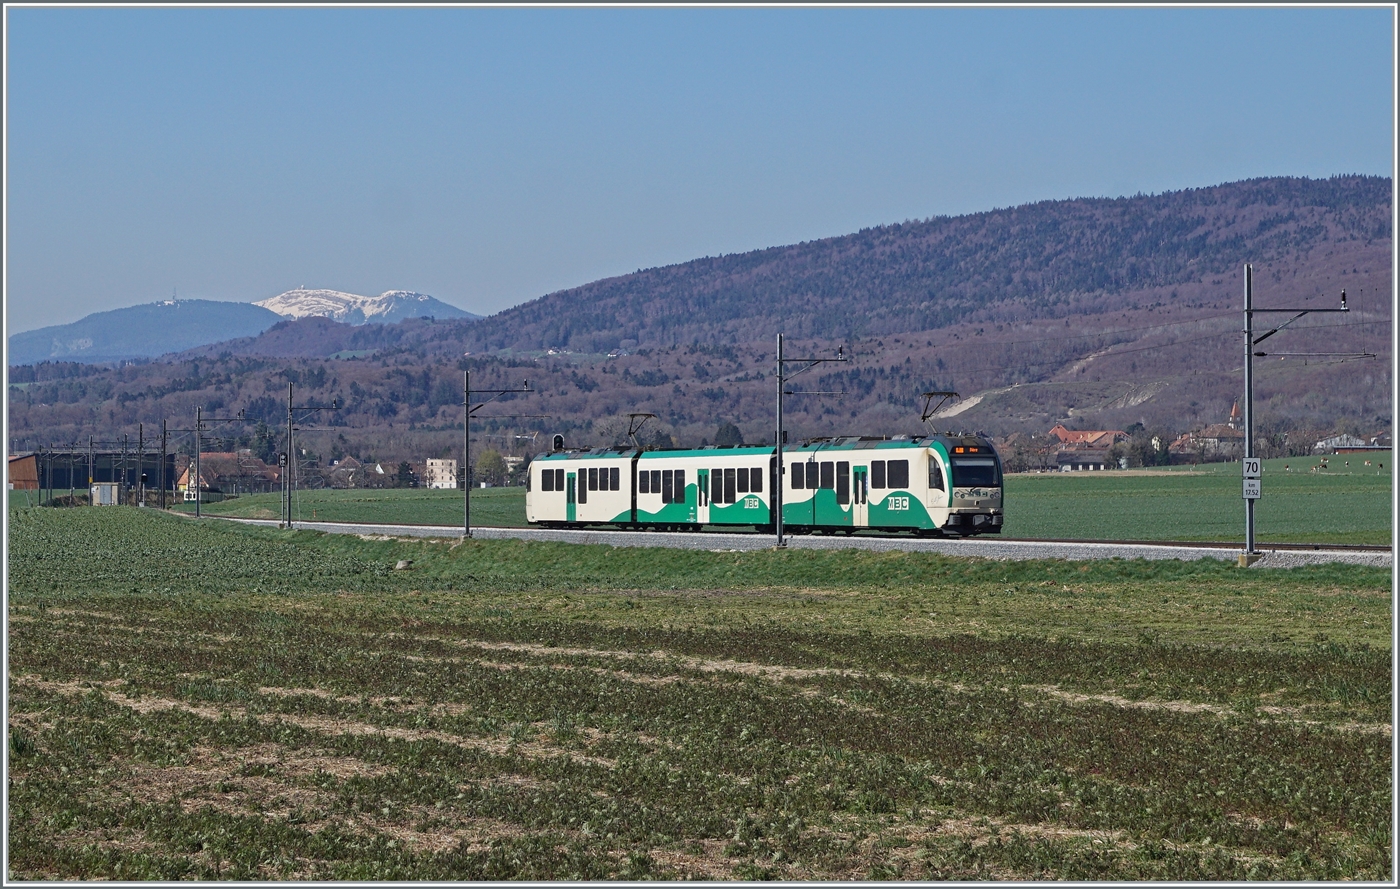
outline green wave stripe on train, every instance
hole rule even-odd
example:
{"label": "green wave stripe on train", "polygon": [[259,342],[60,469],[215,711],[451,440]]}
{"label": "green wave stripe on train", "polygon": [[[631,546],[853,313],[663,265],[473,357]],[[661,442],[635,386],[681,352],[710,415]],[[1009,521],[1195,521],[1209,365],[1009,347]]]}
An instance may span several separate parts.
{"label": "green wave stripe on train", "polygon": [[937,526],[924,504],[908,491],[892,491],[878,502],[872,501],[868,504],[867,523],[871,528],[900,528],[915,527],[921,529],[931,529]]}
{"label": "green wave stripe on train", "polygon": [[764,495],[751,493],[740,495],[734,504],[715,504],[712,500],[709,506],[710,522],[714,524],[768,524],[771,520],[771,507]]}

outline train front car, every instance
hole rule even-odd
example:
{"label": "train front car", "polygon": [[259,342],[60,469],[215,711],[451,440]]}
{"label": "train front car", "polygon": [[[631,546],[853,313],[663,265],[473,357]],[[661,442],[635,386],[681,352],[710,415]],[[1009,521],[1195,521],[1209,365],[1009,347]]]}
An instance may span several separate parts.
{"label": "train front car", "polygon": [[980,436],[933,435],[922,439],[929,453],[929,475],[930,503],[941,501],[940,505],[930,510],[942,531],[966,536],[989,533],[1001,534],[1003,526],[1003,479],[1000,459],[990,441]]}
{"label": "train front car", "polygon": [[991,444],[981,437],[936,435],[916,438],[900,437],[889,439],[858,437],[813,440],[784,450],[785,471],[784,522],[796,532],[847,533],[868,529],[929,535],[1000,533],[1002,525],[1001,473],[999,460]]}

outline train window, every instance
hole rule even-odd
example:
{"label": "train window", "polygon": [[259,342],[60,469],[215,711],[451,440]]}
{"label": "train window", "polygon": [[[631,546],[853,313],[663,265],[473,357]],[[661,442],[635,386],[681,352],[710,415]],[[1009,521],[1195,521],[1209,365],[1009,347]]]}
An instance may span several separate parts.
{"label": "train window", "polygon": [[870,487],[877,490],[886,488],[886,463],[882,460],[877,460],[871,462],[870,469]]}
{"label": "train window", "polygon": [[577,497],[577,502],[582,504],[587,502],[587,493],[588,489],[587,480],[587,469],[580,468],[576,487]]}
{"label": "train window", "polygon": [[750,471],[751,482],[750,480],[750,489],[752,493],[762,493],[763,489],[762,472],[761,468],[752,468]]}
{"label": "train window", "polygon": [[836,496],[838,504],[850,504],[850,463],[841,461],[836,463]]}
{"label": "train window", "polygon": [[995,487],[1001,485],[1000,471],[994,456],[985,457],[955,457],[952,462],[952,484],[956,487]]}
{"label": "train window", "polygon": [[697,474],[697,505],[703,506],[707,505],[708,483],[708,470],[700,470]]}
{"label": "train window", "polygon": [[673,474],[672,470],[663,470],[661,473],[661,483],[662,503],[673,503]]}
{"label": "train window", "polygon": [[541,473],[541,492],[551,492],[555,490],[554,479],[554,469],[544,469]]}
{"label": "train window", "polygon": [[905,460],[890,460],[888,464],[887,474],[889,487],[893,489],[909,489],[909,462]]}
{"label": "train window", "polygon": [[565,471],[562,469],[556,469],[554,472],[554,489],[557,491],[563,491],[565,488]]}
{"label": "train window", "polygon": [[929,488],[932,490],[945,490],[944,479],[942,469],[936,458],[931,455],[929,461]]}
{"label": "train window", "polygon": [[834,463],[831,461],[825,461],[820,464],[820,488],[830,490],[835,489],[835,482]]}
{"label": "train window", "polygon": [[638,493],[651,493],[650,479],[650,475],[649,471],[643,470],[638,473]]}
{"label": "train window", "polygon": [[722,504],[725,502],[723,496],[723,470],[718,468],[710,470],[709,477],[709,495],[711,503],[717,503]]}
{"label": "train window", "polygon": [[727,467],[724,471],[724,494],[726,503],[734,503],[736,500],[736,469]]}
{"label": "train window", "polygon": [[749,491],[749,486],[750,474],[748,468],[744,467],[737,470],[736,479],[736,494],[747,494]]}
{"label": "train window", "polygon": [[804,464],[801,462],[793,462],[790,467],[792,482],[791,487],[795,490],[800,490],[804,488]]}
{"label": "train window", "polygon": [[682,503],[686,503],[686,490],[685,471],[679,469],[674,471],[674,481],[673,502]]}
{"label": "train window", "polygon": [[613,467],[609,469],[609,489],[613,491],[620,491],[620,467]]}
{"label": "train window", "polygon": [[588,490],[593,491],[599,490],[598,481],[598,470],[596,467],[588,468]]}
{"label": "train window", "polygon": [[662,493],[661,480],[661,470],[650,470],[651,486],[651,492],[654,494],[658,494]]}
{"label": "train window", "polygon": [[571,474],[567,480],[567,484],[566,503],[575,503],[575,479]]}

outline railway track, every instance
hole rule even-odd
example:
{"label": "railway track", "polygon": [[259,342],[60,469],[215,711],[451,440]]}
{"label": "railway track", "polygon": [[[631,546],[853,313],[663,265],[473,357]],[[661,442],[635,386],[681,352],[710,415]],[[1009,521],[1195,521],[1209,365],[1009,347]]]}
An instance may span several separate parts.
{"label": "railway track", "polygon": [[[1085,559],[1184,559],[1213,558],[1231,562],[1241,550],[1240,543],[1226,542],[1014,539],[991,536],[979,538],[938,538],[864,534],[850,535],[789,535],[788,546],[793,549],[851,549],[924,551],[950,555],[1014,560],[1040,558]],[[617,546],[704,549],[730,551],[767,549],[773,546],[772,536],[753,532],[627,530],[578,528],[570,529],[473,527],[476,539],[517,539]],[[1264,567],[1283,567],[1339,561],[1388,567],[1392,560],[1389,546],[1308,544],[1260,544]],[[460,537],[461,525],[439,525],[297,521],[295,528],[347,534],[426,537]],[[275,527],[278,523],[272,520],[232,519],[239,522]]]}
{"label": "railway track", "polygon": [[[1134,539],[1027,538],[995,535],[967,537],[919,538],[897,533],[883,534],[863,530],[852,537],[880,540],[935,540],[960,541],[969,543],[986,542],[1075,545],[1080,544],[1145,547],[1175,547],[1180,548],[1242,550],[1242,541],[1185,541]],[[1319,551],[1369,553],[1389,553],[1393,549],[1387,545],[1316,543],[1276,543],[1255,541],[1258,551],[1298,552]],[[299,521],[295,525],[308,528],[322,525],[363,526],[367,528],[400,527],[407,529],[424,529],[443,530],[455,527],[425,523],[392,523],[336,521]],[[573,530],[659,534],[671,533],[758,536],[773,532],[738,531],[726,529],[706,529],[681,532],[667,532],[642,529],[581,527]],[[533,526],[517,527],[476,526],[473,531],[498,532],[544,530]],[[214,516],[208,517],[275,526],[276,521]],[[827,535],[798,534],[789,536],[797,538],[815,538]]]}
{"label": "railway track", "polygon": [[[1106,540],[1031,538],[1003,538],[1007,541],[1022,540],[1028,542],[1073,544],[1109,544],[1129,546],[1150,546],[1242,550],[1244,545],[1239,541],[1164,541],[1142,540]],[[1392,548],[1384,545],[1305,543],[1269,543],[1256,541],[1256,549],[1260,551],[1296,552],[1322,551],[1369,553],[1390,553]]]}

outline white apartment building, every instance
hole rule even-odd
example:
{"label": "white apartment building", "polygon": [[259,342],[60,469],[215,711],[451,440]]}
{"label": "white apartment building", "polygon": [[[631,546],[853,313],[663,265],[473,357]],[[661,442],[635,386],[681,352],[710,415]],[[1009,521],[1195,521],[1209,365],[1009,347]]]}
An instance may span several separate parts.
{"label": "white apartment building", "polygon": [[426,460],[424,483],[426,488],[435,489],[455,489],[457,485],[458,460],[454,459],[430,459]]}

